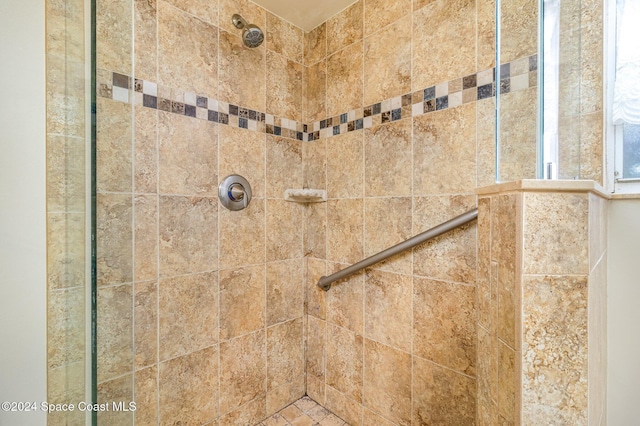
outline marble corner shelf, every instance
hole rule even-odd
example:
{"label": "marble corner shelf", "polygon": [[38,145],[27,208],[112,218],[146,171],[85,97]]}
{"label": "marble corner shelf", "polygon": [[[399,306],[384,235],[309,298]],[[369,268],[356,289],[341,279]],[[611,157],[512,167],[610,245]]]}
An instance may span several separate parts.
{"label": "marble corner shelf", "polygon": [[309,203],[326,202],[326,191],[318,189],[286,189],[284,195],[286,201],[301,203]]}

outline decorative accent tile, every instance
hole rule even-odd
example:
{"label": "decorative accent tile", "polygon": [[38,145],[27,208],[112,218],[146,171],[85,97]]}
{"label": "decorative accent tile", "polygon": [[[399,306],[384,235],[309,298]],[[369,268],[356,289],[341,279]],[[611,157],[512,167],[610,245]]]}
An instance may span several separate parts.
{"label": "decorative accent tile", "polygon": [[[495,67],[482,71],[388,99],[311,123],[305,123],[217,100],[203,95],[168,87],[160,86],[156,83],[105,70],[98,70],[102,81],[99,85],[98,96],[195,118],[258,132],[280,136],[301,141],[310,142],[399,120],[459,106],[468,103],[496,96]],[[535,87],[537,83],[537,54],[500,65],[500,95]]]}

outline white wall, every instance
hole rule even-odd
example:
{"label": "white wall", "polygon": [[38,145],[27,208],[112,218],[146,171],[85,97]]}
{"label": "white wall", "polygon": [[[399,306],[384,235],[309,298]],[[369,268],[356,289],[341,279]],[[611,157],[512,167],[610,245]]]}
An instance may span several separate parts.
{"label": "white wall", "polygon": [[615,200],[609,202],[608,281],[608,424],[612,426],[640,425],[640,198],[631,200]]}
{"label": "white wall", "polygon": [[[31,401],[40,402],[46,400],[46,181],[45,166],[45,39],[44,0],[0,0],[0,111],[0,401]],[[35,425],[46,424],[46,413],[7,413],[0,408],[0,425]]]}

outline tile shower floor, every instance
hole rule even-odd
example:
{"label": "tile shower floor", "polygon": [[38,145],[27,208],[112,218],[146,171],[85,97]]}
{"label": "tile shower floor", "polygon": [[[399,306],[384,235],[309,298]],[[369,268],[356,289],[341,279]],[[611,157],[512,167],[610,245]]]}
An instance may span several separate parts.
{"label": "tile shower floor", "polygon": [[284,426],[288,425],[303,426],[349,426],[346,422],[307,396],[305,396],[261,422],[256,426]]}

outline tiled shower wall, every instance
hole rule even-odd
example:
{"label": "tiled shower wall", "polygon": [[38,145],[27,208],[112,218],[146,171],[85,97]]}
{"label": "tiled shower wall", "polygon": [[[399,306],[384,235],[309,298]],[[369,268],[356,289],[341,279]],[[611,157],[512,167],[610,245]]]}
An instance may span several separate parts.
{"label": "tiled shower wall", "polygon": [[[535,161],[530,120],[535,97],[534,32],[524,24],[508,28],[510,44],[522,49],[500,73],[500,85],[480,80],[494,67],[494,5],[493,1],[359,1],[307,34],[249,2],[236,0],[205,1],[134,1],[130,3],[98,2],[98,139],[99,399],[137,401],[136,424],[170,423],[179,419],[200,425],[220,418],[221,424],[253,424],[306,392],[352,424],[388,424],[473,423],[476,418],[476,225],[466,226],[334,286],[327,294],[314,287],[318,278],[476,206],[475,188],[495,182],[495,100],[483,87],[513,96],[502,122],[513,126],[502,158],[512,159],[513,179],[525,177]],[[248,210],[233,213],[219,207],[216,195],[217,182],[229,173],[243,174],[252,184],[255,197]],[[266,31],[266,43],[256,49],[246,49],[229,17],[237,12]],[[283,202],[283,189],[303,186],[326,189],[329,202],[304,206]],[[530,0],[503,1],[503,12],[525,23],[535,22]],[[132,413],[100,413],[106,420],[130,422]]]}
{"label": "tiled shower wall", "polygon": [[607,201],[600,193],[583,188],[553,188],[553,182],[543,181],[550,184],[543,188],[502,188],[498,186],[479,197],[478,243],[478,423],[485,425],[504,424],[606,424],[606,231]]}
{"label": "tiled shower wall", "polygon": [[335,284],[327,293],[315,287],[318,278],[379,251],[475,207],[478,182],[494,183],[491,149],[486,156],[483,147],[494,143],[494,98],[466,97],[463,77],[494,67],[494,2],[485,1],[404,1],[359,1],[305,36],[305,67],[310,95],[306,97],[305,121],[311,122],[367,107],[380,101],[445,83],[449,93],[455,93],[458,78],[464,102],[424,114],[402,114],[401,119],[385,123],[381,116],[373,117],[372,126],[305,144],[305,186],[327,189],[328,203],[309,205],[306,211],[305,253],[308,257],[307,303],[308,313],[307,394],[352,424],[474,424],[476,416],[476,225],[468,225]]}
{"label": "tiled shower wall", "polygon": [[[239,117],[234,126],[192,117],[184,113],[190,92],[198,95],[212,111],[214,100],[222,105],[232,104],[301,120],[303,32],[251,3],[231,1],[137,1],[129,2],[98,1],[98,165],[98,401],[136,401],[135,424],[255,424],[304,394],[303,333],[304,327],[302,206],[283,201],[284,188],[302,186],[302,142],[239,128]],[[217,198],[217,183],[231,173],[243,175],[251,182],[254,196],[248,209],[234,213],[221,207]],[[255,49],[245,49],[230,17],[237,12],[266,31],[266,43]],[[105,424],[131,424],[134,413],[102,412],[98,420]],[[155,84],[155,108],[144,102],[146,93],[136,92],[136,79]]]}

